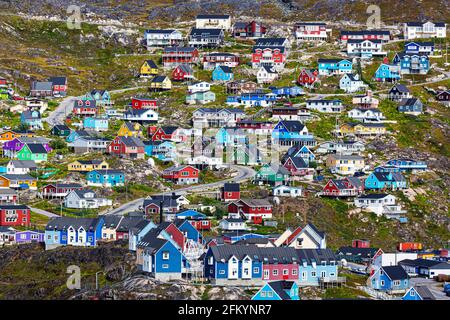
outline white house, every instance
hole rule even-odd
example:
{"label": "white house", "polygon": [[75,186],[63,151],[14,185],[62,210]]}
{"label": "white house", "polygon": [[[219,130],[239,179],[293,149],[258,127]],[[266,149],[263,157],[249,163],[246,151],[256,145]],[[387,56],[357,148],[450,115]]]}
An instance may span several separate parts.
{"label": "white house", "polygon": [[150,29],[145,31],[144,36],[144,40],[148,49],[155,47],[159,47],[174,46],[179,45],[183,40],[183,36],[181,32],[176,30],[160,30]]}
{"label": "white house", "polygon": [[273,196],[292,197],[300,197],[303,195],[302,191],[304,190],[303,189],[299,187],[294,187],[282,185],[273,188]]}
{"label": "white house", "polygon": [[384,56],[388,53],[382,49],[383,44],[382,40],[368,40],[352,39],[347,40],[347,54],[350,56],[368,57],[369,58],[373,56]]}
{"label": "white house", "polygon": [[246,221],[240,218],[225,218],[220,221],[219,226],[222,230],[231,231],[243,231],[247,230],[247,226]]}
{"label": "white house", "polygon": [[348,74],[344,74],[344,76],[340,79],[340,83],[339,84],[341,89],[348,93],[351,93],[356,92],[362,90],[364,90],[369,86],[366,84],[361,80],[360,81],[359,75]]}
{"label": "white house", "polygon": [[122,119],[125,121],[132,121],[142,123],[146,123],[151,122],[153,123],[158,121],[159,117],[158,113],[155,110],[151,109],[129,109],[123,113],[123,115]]}
{"label": "white house", "polygon": [[322,22],[299,22],[294,25],[294,35],[297,41],[298,42],[307,41],[316,42],[323,41],[327,41],[329,33],[331,35],[332,29],[327,27],[326,23]]}
{"label": "white house", "polygon": [[211,86],[210,83],[206,82],[202,81],[204,82],[197,82],[190,85],[188,85],[188,92],[191,93],[204,92],[209,91],[211,90]]}
{"label": "white house", "polygon": [[365,150],[365,146],[363,142],[359,141],[327,141],[320,144],[315,151],[317,153],[322,153],[320,154],[328,153],[351,154],[355,153],[359,153]]}
{"label": "white house", "polygon": [[364,108],[378,108],[379,102],[379,100],[373,96],[373,92],[369,89],[366,94],[358,95],[354,96],[352,100],[352,104],[356,105],[357,107]]}
{"label": "white house", "polygon": [[261,66],[257,73],[257,83],[260,84],[271,83],[278,78],[278,74],[273,68],[266,66]]}
{"label": "white house", "polygon": [[356,172],[365,170],[365,163],[364,158],[358,155],[331,154],[327,157],[326,161],[326,165],[332,173],[343,175],[354,175]]}
{"label": "white house", "polygon": [[31,160],[10,160],[6,166],[7,174],[27,174],[31,171],[33,170],[33,171],[37,169],[37,165],[36,165],[35,161]]}
{"label": "white house", "polygon": [[231,30],[232,26],[231,20],[231,16],[229,15],[215,15],[201,14],[196,16],[196,28],[201,29],[221,29],[227,31]]}
{"label": "white house", "polygon": [[193,127],[196,128],[219,127],[228,126],[233,127],[237,122],[245,117],[245,113],[243,110],[236,108],[200,108],[193,112]]}
{"label": "white house", "polygon": [[418,254],[416,253],[397,252],[395,253],[385,253],[380,250],[375,255],[372,262],[372,268],[375,269],[379,269],[380,267],[389,266],[394,266],[398,265],[399,262],[404,260],[407,259],[412,260],[417,259]]}
{"label": "white house", "polygon": [[348,112],[348,117],[357,120],[364,122],[378,122],[382,121],[386,119],[385,117],[380,110],[376,109],[365,109],[355,108],[349,111]]}
{"label": "white house", "polygon": [[407,211],[402,210],[401,206],[396,204],[396,197],[392,195],[388,194],[368,194],[366,195],[362,195],[354,199],[354,203],[356,207],[368,210],[375,213],[377,216],[386,215],[389,217],[389,215],[398,215]]}
{"label": "white house", "polygon": [[308,109],[317,111],[325,113],[338,113],[342,112],[344,108],[342,104],[341,100],[329,100],[315,99],[311,99],[306,101],[306,106]]}
{"label": "white house", "polygon": [[299,227],[294,230],[288,229],[279,236],[274,242],[275,246],[280,247],[285,246],[292,247],[296,249],[327,249],[326,239],[326,235],[324,232],[320,231],[312,224],[308,223],[304,228]]}
{"label": "white house", "polygon": [[64,199],[64,206],[68,208],[83,209],[96,209],[103,206],[112,206],[112,200],[104,198],[97,198],[96,194],[94,191],[87,189],[84,190],[74,190],[69,193]]}
{"label": "white house", "polygon": [[407,40],[419,38],[446,38],[446,23],[441,22],[437,23],[434,23],[430,21],[425,22],[410,22],[404,23],[403,29],[404,37]]}

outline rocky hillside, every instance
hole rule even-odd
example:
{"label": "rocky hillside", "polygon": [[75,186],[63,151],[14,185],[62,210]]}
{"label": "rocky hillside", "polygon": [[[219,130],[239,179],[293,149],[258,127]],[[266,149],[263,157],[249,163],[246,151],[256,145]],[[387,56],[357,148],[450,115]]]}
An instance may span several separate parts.
{"label": "rocky hillside", "polygon": [[309,19],[314,20],[341,20],[363,22],[367,20],[366,8],[373,3],[381,7],[382,21],[388,23],[409,20],[421,20],[428,19],[449,21],[448,6],[448,0],[414,0],[404,1],[382,0],[358,1],[336,0],[263,0],[259,1],[249,0],[136,0],[122,1],[100,0],[91,1],[85,0],[72,1],[64,0],[0,0],[0,8],[12,12],[19,12],[31,15],[58,15],[62,17],[67,16],[66,12],[68,5],[79,4],[83,13],[95,14],[100,17],[110,19],[125,19],[135,22],[139,20],[143,22],[154,21],[181,21],[192,18],[200,12],[219,13],[227,12],[237,16],[259,16],[263,18],[281,18],[285,20]]}

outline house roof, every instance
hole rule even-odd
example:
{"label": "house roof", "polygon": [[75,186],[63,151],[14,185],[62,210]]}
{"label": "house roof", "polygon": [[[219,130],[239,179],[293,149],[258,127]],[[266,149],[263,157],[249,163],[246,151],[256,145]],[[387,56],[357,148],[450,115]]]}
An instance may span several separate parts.
{"label": "house roof", "polygon": [[118,137],[122,143],[129,147],[144,147],[144,143],[139,138],[135,137],[118,136]]}
{"label": "house roof", "polygon": [[83,165],[98,165],[104,162],[103,160],[74,160],[77,162]]}
{"label": "house roof", "polygon": [[401,280],[409,278],[405,270],[400,266],[383,266],[381,268],[391,280]]}
{"label": "house roof", "polygon": [[170,29],[148,29],[144,32],[150,34],[170,34],[174,32],[176,30]]}
{"label": "house roof", "polygon": [[237,202],[241,201],[251,207],[260,207],[267,206],[272,207],[272,205],[268,200],[264,199],[242,199],[235,201]]}
{"label": "house roof", "polygon": [[318,265],[319,264],[323,261],[327,262],[328,263],[332,261],[337,261],[337,259],[335,255],[331,250],[332,249],[298,249],[296,250],[300,263],[304,262],[304,261],[310,264],[315,261]]}
{"label": "house roof", "polygon": [[260,38],[256,40],[256,42],[255,46],[269,47],[283,47],[286,40],[286,38]]}
{"label": "house roof", "polygon": [[155,76],[151,81],[153,83],[160,83],[164,82],[167,77],[163,75],[157,75],[159,76]]}
{"label": "house roof", "polygon": [[217,29],[201,28],[203,29],[197,28],[192,28],[190,35],[192,37],[218,37],[223,34],[223,31],[221,29]]}
{"label": "house roof", "polygon": [[399,106],[410,106],[414,105],[418,102],[420,102],[421,101],[416,98],[405,98],[407,99],[402,99],[399,104]]}
{"label": "house roof", "polygon": [[34,154],[46,154],[48,153],[46,148],[41,144],[35,143],[30,143],[25,145],[28,146],[29,150]]}
{"label": "house roof", "polygon": [[345,30],[341,30],[341,36],[344,35],[366,35],[370,34],[381,35],[390,35],[390,31],[380,30],[359,30],[355,31]]}
{"label": "house roof", "polygon": [[81,184],[77,183],[50,183],[45,186],[53,186],[57,188],[82,188],[83,186]]}
{"label": "house roof", "polygon": [[271,67],[264,65],[261,67],[264,68],[264,69],[267,73],[276,74],[278,73]]}
{"label": "house roof", "polygon": [[15,204],[0,204],[0,210],[26,210],[30,209],[29,207],[25,205]]}
{"label": "house roof", "polygon": [[299,121],[286,120],[284,121],[280,121],[280,124],[284,126],[286,129],[287,130],[291,132],[298,132],[302,131],[305,126],[304,124],[303,124]]}
{"label": "house roof", "polygon": [[358,248],[347,246],[343,246],[345,247],[341,247],[337,250],[336,254],[349,255],[357,255],[365,257],[372,257],[376,254],[379,249],[380,248]]}
{"label": "house roof", "polygon": [[146,220],[143,220],[142,216],[138,217],[134,216],[130,217],[123,217],[123,218],[120,222],[116,230],[117,231],[122,232],[126,232],[137,226],[140,223]]}
{"label": "house roof", "polygon": [[53,85],[63,86],[67,84],[67,79],[68,78],[59,76],[60,77],[50,77],[49,80]]}
{"label": "house roof", "polygon": [[35,161],[31,160],[10,160],[9,164],[16,168],[26,168],[33,169],[37,168]]}
{"label": "house roof", "polygon": [[81,218],[61,217],[57,217],[51,219],[46,226],[46,230],[66,230],[71,226],[76,229],[82,227],[86,230],[91,231],[95,229],[99,222],[100,222],[101,218]]}
{"label": "house roof", "polygon": [[26,174],[2,174],[1,177],[3,177],[8,180],[14,180],[12,181],[18,180],[22,180],[20,181],[27,180],[38,180],[30,175]]}
{"label": "house roof", "polygon": [[241,260],[248,256],[255,261],[262,261],[266,263],[284,263],[289,264],[294,262],[298,262],[298,257],[295,249],[287,247],[276,247],[278,248],[265,247],[261,248],[256,246],[240,245],[222,245],[220,246],[215,246],[210,248],[212,254],[216,260],[221,261],[227,261],[233,256],[240,260]]}
{"label": "house roof", "polygon": [[106,215],[103,217],[104,223],[104,227],[109,228],[117,228],[122,218],[121,216],[111,215]]}
{"label": "house roof", "polygon": [[223,188],[224,192],[239,192],[240,190],[240,184],[238,183],[224,183],[224,184]]}
{"label": "house roof", "polygon": [[164,132],[166,134],[172,134],[180,127],[176,126],[162,126],[161,128]]}
{"label": "house roof", "polygon": [[388,196],[388,194],[384,193],[380,193],[382,194],[368,194],[359,196],[357,199],[382,199]]}
{"label": "house roof", "polygon": [[286,290],[290,291],[295,282],[293,281],[279,280],[281,281],[276,281],[268,282],[268,284],[279,297],[283,300],[291,300],[291,298],[289,294],[287,294]]}
{"label": "house roof", "polygon": [[75,190],[71,191],[74,192],[78,197],[84,199],[82,198],[86,198],[86,195],[90,193],[93,193],[94,195],[94,199],[96,196],[96,192],[91,189],[82,189],[78,190]]}
{"label": "house roof", "polygon": [[229,67],[224,65],[220,65],[216,67],[219,68],[225,73],[232,73],[232,69]]}
{"label": "house roof", "polygon": [[[406,22],[406,25],[409,26],[413,26],[418,27],[422,26],[426,23],[432,21],[420,22],[414,21],[416,22]],[[441,27],[445,27],[446,25],[446,23],[442,22],[437,22],[433,24],[436,26]]]}
{"label": "house roof", "polygon": [[52,82],[36,81],[34,81],[33,80],[31,89],[37,91],[51,91],[52,89]]}
{"label": "house roof", "polygon": [[164,48],[164,53],[181,52],[192,52],[197,50],[196,48],[192,47],[168,47]]}
{"label": "house roof", "polygon": [[24,119],[39,119],[41,117],[40,112],[35,110],[36,111],[27,110],[25,111],[23,111],[21,115]]}
{"label": "house roof", "polygon": [[429,289],[428,287],[419,285],[419,286],[412,287],[419,295],[422,299],[423,300],[436,300],[436,298]]}
{"label": "house roof", "polygon": [[63,131],[64,130],[70,130],[70,129],[67,125],[61,124],[56,124],[58,125],[54,125],[53,128],[56,129]]}
{"label": "house roof", "polygon": [[211,14],[200,14],[196,16],[196,19],[229,19],[230,17],[230,15],[226,14],[225,15]]}
{"label": "house roof", "polygon": [[226,218],[222,220],[225,221],[229,223],[245,223],[245,220],[240,218]]}
{"label": "house roof", "polygon": [[194,71],[193,71],[192,67],[188,64],[181,64],[176,67],[180,69],[184,72],[188,74],[193,74]]}
{"label": "house roof", "polygon": [[118,174],[124,174],[124,171],[120,170],[112,169],[95,169],[90,172],[95,172],[101,174],[101,175]]}
{"label": "house roof", "polygon": [[412,266],[417,267],[433,268],[442,269],[450,269],[450,263],[434,260],[419,258],[414,260],[407,259],[400,261],[399,264]]}

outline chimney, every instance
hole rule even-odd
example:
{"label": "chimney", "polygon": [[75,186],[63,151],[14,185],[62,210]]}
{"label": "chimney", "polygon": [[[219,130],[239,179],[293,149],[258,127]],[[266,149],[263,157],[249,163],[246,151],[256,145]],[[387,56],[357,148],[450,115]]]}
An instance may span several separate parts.
{"label": "chimney", "polygon": [[176,193],[174,192],[172,192],[172,199],[174,199],[175,201],[176,197]]}
{"label": "chimney", "polygon": [[159,220],[160,225],[163,221],[163,206],[164,202],[162,201],[160,201],[159,212],[160,219]]}

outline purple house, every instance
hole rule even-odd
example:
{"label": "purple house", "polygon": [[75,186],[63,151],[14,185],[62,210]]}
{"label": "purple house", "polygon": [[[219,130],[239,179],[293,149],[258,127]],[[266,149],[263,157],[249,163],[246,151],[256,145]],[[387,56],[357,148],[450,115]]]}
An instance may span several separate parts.
{"label": "purple house", "polygon": [[41,231],[27,230],[25,231],[17,231],[15,235],[15,242],[18,244],[25,243],[40,242],[44,243],[44,235],[45,233]]}
{"label": "purple house", "polygon": [[42,144],[49,154],[52,150],[52,149],[49,144],[50,140],[45,138],[39,137],[19,137],[21,138],[16,138],[10,141],[5,142],[3,146],[3,152],[5,157],[13,157],[15,156],[17,152],[19,152],[26,143],[41,144]]}

